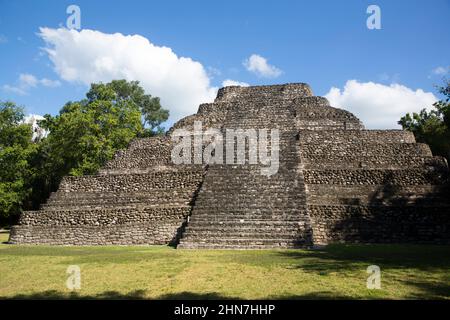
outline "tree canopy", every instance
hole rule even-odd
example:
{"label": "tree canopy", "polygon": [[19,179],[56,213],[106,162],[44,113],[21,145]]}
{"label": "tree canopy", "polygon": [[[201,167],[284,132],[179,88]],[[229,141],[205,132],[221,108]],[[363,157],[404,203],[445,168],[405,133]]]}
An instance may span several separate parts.
{"label": "tree canopy", "polygon": [[444,80],[445,83],[443,87],[438,87],[438,92],[445,97],[433,104],[434,109],[428,111],[424,108],[419,113],[407,114],[398,121],[402,128],[413,132],[417,142],[427,143],[430,147],[434,155],[438,155],[443,156],[450,160],[450,83],[448,80]]}
{"label": "tree canopy", "polygon": [[146,94],[137,81],[115,80],[109,83],[92,84],[86,95],[86,99],[75,102],[68,102],[61,110],[58,116],[45,115],[45,120],[40,122],[41,126],[50,131],[48,138],[43,141],[42,150],[48,161],[60,176],[67,174],[75,175],[94,174],[106,161],[110,159],[118,149],[125,148],[133,138],[153,135],[160,132],[160,124],[168,118],[168,111],[162,108],[158,99]]}
{"label": "tree canopy", "polygon": [[23,123],[24,117],[23,109],[10,102],[1,102],[0,110],[0,214],[6,217],[18,212],[25,203],[35,208],[58,186],[63,176],[93,174],[120,149],[126,148],[130,141],[137,137],[152,136],[164,132],[160,125],[168,118],[169,112],[162,108],[159,98],[147,94],[137,81],[114,80],[108,83],[92,84],[84,100],[66,103],[55,117],[46,113],[43,120],[39,121],[39,126],[50,132],[46,138],[33,142],[31,126]]}
{"label": "tree canopy", "polygon": [[23,108],[18,106],[12,102],[0,102],[0,216],[3,220],[8,217],[16,215],[19,213],[24,200],[31,192],[29,183],[33,174],[30,161],[37,151],[36,145],[32,141],[32,133],[31,126],[23,123],[24,117]]}

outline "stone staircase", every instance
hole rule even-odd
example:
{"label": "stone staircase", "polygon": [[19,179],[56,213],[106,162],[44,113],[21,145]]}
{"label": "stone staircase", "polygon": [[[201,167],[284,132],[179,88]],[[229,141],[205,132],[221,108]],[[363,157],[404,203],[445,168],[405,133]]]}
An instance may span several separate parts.
{"label": "stone staircase", "polygon": [[[248,163],[241,165],[226,164],[209,166],[200,191],[195,201],[195,205],[179,244],[177,248],[219,248],[228,249],[289,248],[308,247],[312,246],[312,233],[311,224],[306,208],[306,195],[299,156],[295,125],[292,120],[293,110],[290,106],[290,101],[279,102],[273,106],[270,101],[257,101],[251,105],[236,103],[230,108],[222,128],[231,129],[280,129],[279,161],[277,173],[269,177],[261,174],[261,165],[252,165]],[[249,160],[247,148],[246,153]]]}

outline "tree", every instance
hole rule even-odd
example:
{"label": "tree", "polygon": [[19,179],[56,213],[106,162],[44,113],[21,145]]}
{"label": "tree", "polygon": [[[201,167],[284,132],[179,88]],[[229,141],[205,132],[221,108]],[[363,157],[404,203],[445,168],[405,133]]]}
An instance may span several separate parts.
{"label": "tree", "polygon": [[[137,106],[141,110],[144,129],[143,136],[150,136],[162,133],[163,129],[159,126],[168,119],[169,114],[168,110],[162,108],[158,97],[153,97],[150,95],[145,93],[144,89],[140,86],[138,81],[127,82],[126,80],[113,80],[112,82],[105,84],[93,84],[90,91],[86,94],[89,101],[97,99],[109,98],[116,102],[122,102],[127,101]],[[115,95],[114,97],[108,97],[102,96],[107,89],[114,91]]]}
{"label": "tree", "polygon": [[150,136],[164,132],[160,126],[168,117],[168,111],[161,107],[159,98],[146,94],[137,81],[116,80],[109,83],[92,84],[84,100],[66,103],[57,116],[45,115],[43,120],[39,121],[39,126],[49,132],[47,137],[33,143],[31,125],[23,123],[24,119],[23,109],[10,102],[0,102],[0,219],[0,223],[4,223],[6,217],[13,218],[8,221],[11,224],[20,212],[22,207],[36,209],[42,201],[48,197],[49,193],[57,188],[63,176],[93,174],[120,149],[126,148],[130,141],[136,137]]}
{"label": "tree", "polygon": [[446,157],[449,162],[450,158],[450,83],[448,80],[444,80],[444,87],[438,87],[438,92],[444,96],[443,99],[433,104],[434,109],[430,111],[423,109],[418,113],[413,113],[412,115],[408,113],[397,122],[402,126],[403,129],[408,130],[414,133],[417,142],[427,143],[430,147],[434,155],[438,155]]}
{"label": "tree", "polygon": [[30,182],[33,174],[32,168],[30,164],[31,160],[35,155],[37,151],[37,147],[32,141],[32,133],[31,126],[23,123],[24,117],[23,109],[12,102],[0,102],[0,221],[3,225],[7,221],[17,217],[26,198],[30,194],[31,190]]}
{"label": "tree", "polygon": [[78,176],[88,174],[94,174],[120,149],[126,148],[130,141],[136,137],[150,136],[162,131],[160,124],[168,118],[168,111],[161,108],[158,99],[146,94],[137,81],[115,80],[109,83],[92,84],[84,100],[66,103],[57,116],[45,115],[45,120],[40,121],[39,125],[49,131],[48,137],[44,139],[39,146],[39,153],[33,160],[33,164],[36,169],[32,199],[35,206],[47,197],[49,193],[57,188],[63,176],[68,175]]}

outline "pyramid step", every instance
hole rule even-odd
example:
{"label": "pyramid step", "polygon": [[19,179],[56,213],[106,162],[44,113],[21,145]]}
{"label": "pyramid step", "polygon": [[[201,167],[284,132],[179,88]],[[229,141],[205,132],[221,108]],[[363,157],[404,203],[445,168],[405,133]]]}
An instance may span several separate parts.
{"label": "pyramid step", "polygon": [[265,218],[258,217],[251,219],[252,218],[242,219],[200,219],[194,220],[189,217],[189,226],[196,226],[215,225],[220,226],[228,224],[232,225],[241,224],[248,224],[253,225],[251,224],[259,225],[257,224],[264,225],[262,224],[269,225],[280,225],[297,224],[304,223],[303,217],[291,217],[283,219]]}
{"label": "pyramid step", "polygon": [[69,210],[92,209],[98,209],[121,208],[127,208],[131,209],[142,208],[150,208],[167,207],[169,202],[171,207],[185,206],[189,206],[191,202],[190,199],[186,201],[162,201],[140,202],[127,202],[123,201],[119,202],[97,202],[93,201],[89,202],[66,202],[43,204],[41,206],[41,210]]}
{"label": "pyramid step", "polygon": [[266,245],[248,244],[244,246],[240,245],[218,244],[210,244],[188,243],[180,243],[177,247],[177,249],[197,249],[228,250],[253,250],[276,249],[299,249],[303,248],[305,249],[313,246],[310,244],[289,244],[281,246],[279,245]]}
{"label": "pyramid step", "polygon": [[193,218],[205,216],[215,216],[219,217],[240,216],[254,215],[269,216],[285,216],[296,215],[304,211],[299,208],[285,207],[281,206],[275,206],[269,209],[264,207],[246,207],[241,205],[239,206],[227,206],[211,208],[203,207],[198,208],[194,209],[194,214]]}
{"label": "pyramid step", "polygon": [[203,221],[189,222],[188,225],[189,228],[200,228],[221,227],[242,228],[240,227],[249,228],[259,228],[259,229],[280,227],[287,228],[293,228],[301,226],[306,226],[309,224],[304,221],[289,220],[283,221],[275,221],[267,219],[268,220],[253,220],[241,221],[237,220],[221,221]]}
{"label": "pyramid step", "polygon": [[[262,234],[257,230],[252,233],[226,232],[222,233],[207,232],[197,233],[189,232],[183,235],[182,239],[189,240],[193,241],[199,239],[203,239],[207,240],[214,239],[276,239],[283,239],[287,241],[295,240],[301,238],[302,234],[298,232],[274,232],[270,233]],[[269,231],[263,230],[267,233]]]}
{"label": "pyramid step", "polygon": [[311,243],[307,240],[301,240],[277,239],[237,238],[221,238],[217,239],[195,239],[195,242],[181,240],[179,246],[180,248],[187,247],[195,245],[197,246],[199,245],[204,247],[209,246],[215,247],[226,246],[239,246],[243,248],[256,246],[264,248],[264,247],[275,248],[286,248],[300,246],[306,246]]}
{"label": "pyramid step", "polygon": [[189,224],[189,222],[185,228],[185,232],[222,232],[220,233],[228,232],[232,232],[239,228],[239,232],[254,232],[255,230],[264,231],[277,231],[296,232],[300,229],[311,225],[307,221],[292,222],[279,222],[263,223],[260,221],[253,223],[247,223],[237,222],[238,226],[237,227],[231,223],[217,224],[206,224],[202,225],[197,223],[195,224]]}
{"label": "pyramid step", "polygon": [[124,191],[109,192],[55,192],[51,194],[46,203],[64,201],[87,201],[93,199],[103,200],[108,201],[112,199],[153,199],[163,197],[177,196],[178,197],[186,197],[192,195],[194,191],[189,189],[181,188],[173,188],[169,189],[158,189],[151,192],[142,192],[138,191],[134,192],[122,192]]}
{"label": "pyramid step", "polygon": [[[77,214],[82,213],[100,211],[111,212],[112,214],[117,211],[125,211],[129,210],[134,211],[148,210],[169,209],[189,209],[192,207],[187,204],[183,203],[179,204],[167,204],[160,204],[162,205],[154,204],[133,205],[129,204],[117,205],[106,206],[102,205],[80,206],[60,206],[62,207],[54,206],[37,211],[42,213],[51,211],[52,212],[77,212]],[[33,212],[32,210],[27,212]]]}
{"label": "pyramid step", "polygon": [[203,211],[198,209],[194,209],[193,213],[190,217],[191,221],[207,220],[209,219],[217,221],[224,220],[236,220],[271,219],[275,220],[294,219],[302,219],[300,218],[307,215],[306,209],[297,208],[291,210],[287,209],[283,209],[259,210],[244,209],[240,211],[235,210],[231,211],[220,210],[212,211],[209,209],[204,209]]}

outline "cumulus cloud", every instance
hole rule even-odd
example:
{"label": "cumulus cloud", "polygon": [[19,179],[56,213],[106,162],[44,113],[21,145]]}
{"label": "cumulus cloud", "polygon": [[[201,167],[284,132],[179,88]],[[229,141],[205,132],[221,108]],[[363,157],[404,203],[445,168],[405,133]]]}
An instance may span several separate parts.
{"label": "cumulus cloud", "polygon": [[2,86],[3,91],[12,92],[21,95],[25,95],[28,93],[28,89],[38,87],[36,86],[53,87],[57,87],[62,84],[57,80],[52,80],[45,78],[39,79],[35,77],[35,76],[31,74],[26,73],[24,74],[19,74],[18,85],[9,85],[7,84]]}
{"label": "cumulus cloud", "polygon": [[242,82],[229,79],[227,79],[223,81],[222,84],[223,87],[230,86],[240,86],[245,87],[249,86],[249,84],[245,82]]}
{"label": "cumulus cloud", "polygon": [[29,87],[34,87],[38,84],[38,80],[34,75],[30,74],[20,74],[19,79],[19,83],[24,86]]}
{"label": "cumulus cloud", "polygon": [[20,95],[25,95],[28,93],[23,89],[22,89],[18,86],[14,86],[7,84],[6,84],[2,86],[2,90]]}
{"label": "cumulus cloud", "polygon": [[177,120],[196,111],[200,103],[213,101],[218,89],[211,86],[207,72],[202,64],[187,57],[179,57],[169,47],[157,46],[141,35],[124,35],[120,33],[109,34],[98,31],[85,29],[80,31],[63,29],[40,28],[40,36],[46,43],[45,50],[54,66],[55,70],[61,78],[69,82],[80,83],[88,85],[95,82],[108,82],[114,79],[138,80],[147,93],[161,98],[162,105],[170,110],[170,121]]}
{"label": "cumulus cloud", "polygon": [[244,67],[249,71],[261,77],[271,78],[275,78],[281,75],[282,71],[276,67],[268,63],[267,59],[257,54],[253,54],[243,62]]}
{"label": "cumulus cloud", "polygon": [[58,87],[62,84],[57,80],[52,80],[45,78],[43,78],[39,80],[39,84],[40,84],[46,87]]}
{"label": "cumulus cloud", "polygon": [[444,75],[448,74],[450,67],[447,67],[440,66],[436,67],[436,68],[432,70],[432,73],[436,75]]}
{"label": "cumulus cloud", "polygon": [[432,92],[426,92],[421,89],[414,90],[402,85],[398,84],[385,85],[372,82],[360,82],[356,80],[348,80],[343,89],[332,87],[325,96],[330,102],[332,106],[344,109],[353,113],[363,121],[367,128],[372,129],[376,129],[399,128],[397,121],[404,115],[409,112],[417,112],[424,108],[429,108],[437,99]]}

